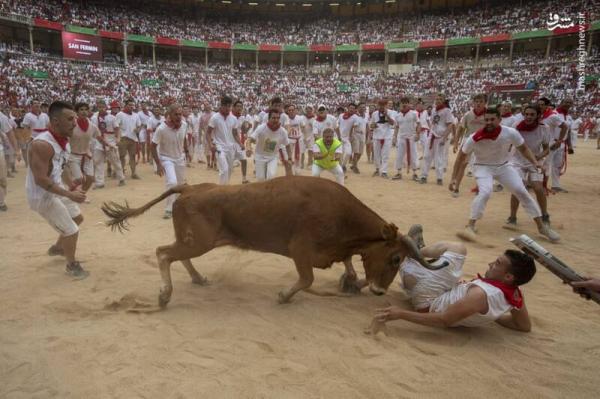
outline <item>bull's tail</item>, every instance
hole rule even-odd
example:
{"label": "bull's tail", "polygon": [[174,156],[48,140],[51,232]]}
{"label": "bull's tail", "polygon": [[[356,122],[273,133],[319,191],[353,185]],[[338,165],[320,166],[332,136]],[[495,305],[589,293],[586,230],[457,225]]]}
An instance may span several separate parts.
{"label": "bull's tail", "polygon": [[433,265],[424,258],[419,249],[414,241],[407,236],[402,235],[401,240],[405,245],[408,252],[408,256],[413,259],[417,260],[422,266],[430,270],[438,270],[443,268],[449,265],[448,261],[444,261],[437,265]]}
{"label": "bull's tail", "polygon": [[104,223],[113,230],[118,229],[120,233],[124,230],[128,230],[128,226],[127,219],[139,216],[155,205],[173,194],[182,194],[188,186],[184,184],[169,189],[158,197],[152,200],[146,204],[138,208],[131,208],[126,200],[124,205],[113,202],[103,203],[101,208],[105,215],[109,217],[109,220]]}

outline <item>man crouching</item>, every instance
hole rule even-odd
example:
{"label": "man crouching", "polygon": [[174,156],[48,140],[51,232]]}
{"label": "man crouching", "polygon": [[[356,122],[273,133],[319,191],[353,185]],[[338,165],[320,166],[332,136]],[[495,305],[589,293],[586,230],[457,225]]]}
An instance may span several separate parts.
{"label": "man crouching", "polygon": [[[507,250],[490,263],[485,275],[467,282],[459,281],[466,255],[466,248],[463,244],[455,242],[439,242],[421,249],[423,256],[437,259],[434,263],[447,261],[450,265],[440,270],[427,270],[410,257],[405,259],[399,271],[404,289],[408,295],[415,310],[407,310],[394,306],[377,309],[373,322],[372,329],[374,333],[384,322],[400,319],[427,326],[442,327],[452,327],[457,326],[476,327],[494,322],[511,329],[526,332],[531,331],[531,324],[520,286],[530,281],[535,274],[536,270],[533,258],[517,250]],[[419,236],[415,241],[419,242]]]}

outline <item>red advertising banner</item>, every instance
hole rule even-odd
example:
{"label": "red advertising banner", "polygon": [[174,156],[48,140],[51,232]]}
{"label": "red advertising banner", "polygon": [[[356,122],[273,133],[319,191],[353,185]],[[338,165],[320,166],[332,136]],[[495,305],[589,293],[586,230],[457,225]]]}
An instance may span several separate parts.
{"label": "red advertising banner", "polygon": [[101,38],[99,37],[68,32],[62,31],[63,57],[66,58],[95,61],[103,61],[102,52],[102,45]]}

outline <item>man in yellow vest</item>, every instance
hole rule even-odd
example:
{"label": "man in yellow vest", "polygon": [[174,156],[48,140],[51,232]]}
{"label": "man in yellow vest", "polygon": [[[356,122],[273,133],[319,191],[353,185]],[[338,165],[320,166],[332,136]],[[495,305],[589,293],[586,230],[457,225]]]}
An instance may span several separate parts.
{"label": "man in yellow vest", "polygon": [[312,166],[312,176],[319,177],[322,171],[327,170],[335,176],[337,183],[344,185],[345,176],[339,162],[342,156],[343,150],[341,141],[334,137],[335,134],[332,128],[326,128],[322,134],[323,137],[317,140],[313,146],[312,151],[314,158],[314,162]]}

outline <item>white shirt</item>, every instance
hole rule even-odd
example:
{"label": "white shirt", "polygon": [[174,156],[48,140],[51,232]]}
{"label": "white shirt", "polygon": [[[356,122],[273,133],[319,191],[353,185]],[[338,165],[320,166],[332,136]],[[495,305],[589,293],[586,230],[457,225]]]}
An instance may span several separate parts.
{"label": "white shirt", "polygon": [[501,132],[495,140],[487,139],[482,139],[476,142],[472,139],[477,132],[469,136],[462,147],[462,152],[466,154],[475,153],[475,165],[483,165],[498,166],[507,163],[510,157],[509,150],[511,146],[518,147],[524,143],[524,139],[518,131],[513,128],[501,126]]}
{"label": "white shirt", "polygon": [[316,116],[314,120],[315,131],[316,129],[316,134],[318,137],[322,137],[322,134],[325,129],[329,128],[335,131],[335,129],[337,126],[337,120],[335,116],[328,114],[327,114],[324,120],[320,121],[319,121]]}
{"label": "white shirt", "polygon": [[494,322],[504,314],[512,309],[512,306],[507,302],[503,292],[498,288],[481,280],[477,279],[470,282],[459,284],[454,287],[450,290],[441,295],[432,302],[430,306],[430,312],[438,313],[445,311],[450,305],[459,301],[465,297],[470,287],[477,286],[484,290],[487,299],[488,307],[488,311],[486,314],[476,313],[456,323],[455,326],[475,327],[485,325]]}
{"label": "white shirt", "polygon": [[[543,144],[548,144],[549,138],[542,125],[538,125],[536,129],[529,131],[519,132],[523,138],[526,145],[530,149],[534,156],[540,155],[543,151]],[[533,166],[519,151],[515,151],[512,155],[512,163],[518,166],[523,167],[528,167]]]}
{"label": "white shirt", "polygon": [[[97,126],[102,136],[107,143],[111,146],[116,147],[117,141],[115,135],[115,130],[118,126],[117,121],[115,116],[109,113],[108,113],[101,118],[97,112],[92,116],[91,121],[92,123]],[[104,147],[97,138],[93,141],[94,145],[94,149],[97,150],[103,151]]]}
{"label": "white shirt", "polygon": [[312,116],[314,117],[309,118],[305,116],[302,116],[303,124],[303,134],[305,139],[309,139],[315,135],[317,134],[315,120],[316,122],[316,117]]}
{"label": "white shirt", "polygon": [[419,111],[416,111],[418,116],[421,128],[421,130],[430,130],[429,115],[427,111],[428,110],[422,110],[419,115]]}
{"label": "white shirt", "polygon": [[121,137],[126,137],[134,141],[134,142],[138,142],[138,137],[134,130],[141,125],[139,117],[136,113],[129,114],[121,111],[116,115],[117,122],[120,130]]}
{"label": "white shirt", "polygon": [[288,133],[281,125],[276,131],[272,131],[266,124],[262,124],[249,136],[256,141],[254,160],[267,162],[277,158],[279,148],[286,146],[290,144]]}
{"label": "white shirt", "polygon": [[394,115],[392,111],[387,110],[385,115],[380,115],[379,110],[376,110],[371,114],[370,123],[377,123],[377,127],[373,130],[373,139],[381,140],[382,139],[390,139],[393,137],[392,124],[389,122],[394,120]]}
{"label": "white shirt", "polygon": [[561,130],[560,126],[566,121],[563,115],[555,111],[553,111],[549,116],[540,121],[546,126],[546,130],[551,140],[555,141],[559,139]]}
{"label": "white shirt", "polygon": [[187,127],[182,123],[178,129],[176,130],[170,127],[165,123],[161,123],[152,136],[152,142],[158,145],[158,152],[160,156],[175,161],[185,159],[184,144],[186,137],[186,131]]}
{"label": "white shirt", "polygon": [[298,140],[296,139],[302,138],[302,130],[304,121],[303,116],[297,115],[292,119],[288,117],[288,121],[289,119],[288,125],[286,129],[288,132],[288,137],[293,140]]}
{"label": "white shirt", "polygon": [[195,114],[191,113],[189,119],[192,129],[192,133],[197,136],[199,134],[200,130],[200,114]]}
{"label": "white shirt", "polygon": [[431,120],[431,130],[434,135],[439,138],[445,135],[448,129],[448,124],[453,124],[453,115],[451,111],[448,107],[445,107],[439,111],[435,108],[432,109]]}
{"label": "white shirt", "polygon": [[516,116],[511,114],[510,116],[502,117],[501,118],[501,125],[514,128],[518,122]]}
{"label": "white shirt", "polygon": [[238,123],[237,118],[230,114],[225,118],[223,116],[219,111],[210,118],[208,126],[213,129],[212,136],[213,141],[218,151],[228,151],[235,150],[237,143],[234,138],[233,134],[233,130]]}
{"label": "white shirt", "polygon": [[360,123],[359,116],[355,114],[352,115],[346,119],[344,118],[344,114],[341,114],[338,119],[338,123],[340,134],[341,140],[349,140],[350,133],[354,127],[358,128]]}
{"label": "white shirt", "polygon": [[34,138],[41,132],[45,131],[49,123],[49,118],[47,114],[41,113],[37,115],[29,111],[25,116],[23,120],[22,125],[24,127],[30,128],[32,131],[32,138]]}
{"label": "white shirt", "polygon": [[466,112],[460,121],[460,125],[465,128],[465,135],[469,135],[482,128],[485,126],[484,114],[477,116],[473,110],[469,110],[471,111]]}
{"label": "white shirt", "polygon": [[153,115],[150,111],[146,111],[148,112],[147,114],[140,110],[137,114],[139,119],[142,126],[140,130],[140,132],[145,132],[147,127],[148,121]]}
{"label": "white shirt", "polygon": [[8,137],[7,135],[12,129],[12,127],[9,118],[5,114],[0,111],[0,156],[4,156],[4,145],[9,145]]}
{"label": "white shirt", "polygon": [[415,137],[417,125],[419,122],[419,118],[417,112],[413,110],[408,110],[406,113],[400,112],[397,113],[395,118],[398,128],[398,139],[410,139]]}
{"label": "white shirt", "polygon": [[573,120],[570,127],[573,132],[578,132],[583,122],[580,116],[579,118],[573,119]]}
{"label": "white shirt", "polygon": [[354,134],[359,136],[360,137],[364,138],[366,137],[368,121],[368,116],[364,115],[365,116],[361,116],[357,114],[358,120],[358,125],[354,132]]}

